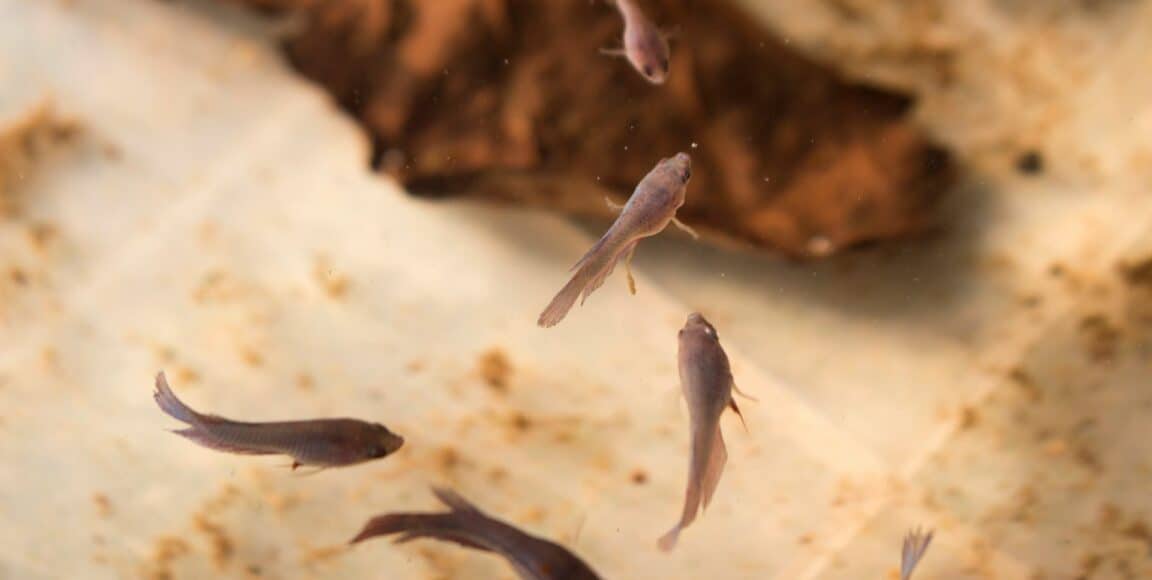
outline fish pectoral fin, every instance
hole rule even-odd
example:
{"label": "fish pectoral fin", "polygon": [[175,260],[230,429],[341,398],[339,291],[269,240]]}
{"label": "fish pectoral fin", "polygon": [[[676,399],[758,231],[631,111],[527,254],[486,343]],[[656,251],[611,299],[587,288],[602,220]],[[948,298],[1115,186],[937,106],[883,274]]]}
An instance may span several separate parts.
{"label": "fish pectoral fin", "polygon": [[611,210],[616,212],[620,212],[624,209],[625,205],[619,204],[613,201],[610,197],[605,196],[605,200],[607,207]]}
{"label": "fish pectoral fin", "polygon": [[740,389],[738,387],[734,382],[732,385],[732,389],[735,393],[748,400],[755,402],[759,402],[759,399],[744,392]]}
{"label": "fish pectoral fin", "polygon": [[636,247],[637,242],[632,242],[624,251],[622,256],[625,268],[627,282],[630,294],[636,295],[636,284],[631,269],[631,263]]}
{"label": "fish pectoral fin", "polygon": [[677,218],[673,216],[672,222],[677,228],[689,234],[693,239],[698,240],[700,237],[698,233],[691,227],[681,221]]}
{"label": "fish pectoral fin", "polygon": [[613,57],[626,57],[626,51],[621,48],[600,48],[599,51],[601,55]]}
{"label": "fish pectoral fin", "polygon": [[728,406],[735,412],[740,419],[743,426],[746,432],[748,432],[748,428],[745,420],[741,412],[734,399],[730,399]]}
{"label": "fish pectoral fin", "polygon": [[327,470],[329,468],[326,466],[311,466],[313,469],[309,469],[297,471],[297,467],[303,466],[302,465],[294,462],[292,469],[298,476],[303,477],[315,475],[322,472]]}

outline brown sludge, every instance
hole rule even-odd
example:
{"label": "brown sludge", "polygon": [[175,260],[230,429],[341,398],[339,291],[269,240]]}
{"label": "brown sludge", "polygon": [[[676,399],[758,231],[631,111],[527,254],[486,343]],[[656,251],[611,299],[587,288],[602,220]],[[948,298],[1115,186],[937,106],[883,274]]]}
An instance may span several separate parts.
{"label": "brown sludge", "polygon": [[677,27],[670,78],[663,87],[651,87],[622,60],[601,56],[599,49],[619,47],[622,24],[612,5],[584,0],[479,0],[316,2],[309,0],[229,0],[272,11],[310,11],[309,24],[288,40],[287,49],[295,67],[327,88],[373,137],[375,163],[417,196],[467,196],[609,220],[615,217],[602,201],[607,193],[620,202],[656,159],[685,149],[694,159],[693,187],[680,216],[711,240],[771,249],[795,257],[820,257],[859,243],[910,236],[931,225],[933,203],[953,178],[948,156],[909,121],[910,97],[850,83],[833,71],[796,54],[728,0],[646,0],[645,11],[660,26]]}

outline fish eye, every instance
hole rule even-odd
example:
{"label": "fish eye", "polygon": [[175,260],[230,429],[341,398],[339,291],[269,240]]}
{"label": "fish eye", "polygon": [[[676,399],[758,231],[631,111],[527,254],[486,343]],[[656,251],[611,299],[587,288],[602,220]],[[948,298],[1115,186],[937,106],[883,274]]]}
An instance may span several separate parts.
{"label": "fish eye", "polygon": [[652,66],[647,64],[642,66],[642,70],[643,74],[647,77],[653,76],[655,72]]}
{"label": "fish eye", "polygon": [[665,72],[669,71],[670,65],[668,59],[664,58],[663,57],[660,61],[660,68]]}
{"label": "fish eye", "polygon": [[683,182],[687,183],[691,177],[692,173],[690,167],[686,167],[682,173],[681,178]]}

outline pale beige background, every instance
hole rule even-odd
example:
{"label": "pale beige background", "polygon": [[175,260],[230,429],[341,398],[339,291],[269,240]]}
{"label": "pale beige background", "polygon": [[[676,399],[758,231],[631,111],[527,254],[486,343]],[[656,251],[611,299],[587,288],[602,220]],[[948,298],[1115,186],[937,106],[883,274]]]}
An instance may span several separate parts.
{"label": "pale beige background", "polygon": [[[896,565],[900,536],[913,524],[935,526],[939,534],[918,578],[1076,578],[1090,553],[1103,556],[1093,579],[1152,576],[1145,540],[1129,523],[1149,516],[1148,349],[1137,326],[1125,326],[1135,297],[1114,276],[1116,259],[1151,249],[1152,199],[1152,8],[1148,2],[814,2],[757,2],[757,10],[789,39],[861,76],[924,92],[918,119],[960,152],[969,176],[946,200],[941,237],[810,266],[708,249],[672,232],[639,248],[637,297],[615,278],[555,330],[538,330],[534,319],[596,234],[554,217],[518,211],[415,201],[365,169],[366,141],[319,90],[291,74],[259,21],[213,4],[140,0],[0,0],[0,115],[15,120],[46,96],[85,127],[83,138],[44,159],[19,190],[25,214],[0,224],[0,266],[26,273],[26,283],[0,278],[0,578],[509,578],[507,567],[491,557],[437,544],[340,546],[375,512],[432,507],[428,484],[450,484],[491,512],[571,546],[608,578],[886,578]],[[403,452],[383,462],[305,477],[290,474],[280,460],[216,455],[165,433],[173,425],[150,400],[151,376],[162,367],[191,405],[248,420],[349,414],[384,422],[409,438]],[[686,532],[676,554],[660,554],[653,543],[678,514],[686,465],[686,420],[676,393],[675,332],[691,309],[703,310],[720,330],[741,387],[761,400],[743,405],[750,432],[727,419],[730,464],[710,513]],[[1089,362],[1079,321],[1099,311],[1125,330],[1112,366]],[[493,389],[478,370],[479,359],[495,348],[512,364],[507,388]],[[1013,172],[1013,156],[1029,145],[1044,148],[1048,172],[1032,179]],[[29,241],[34,223],[51,223],[59,235],[44,248]],[[1030,376],[1033,389],[1009,377]]]}

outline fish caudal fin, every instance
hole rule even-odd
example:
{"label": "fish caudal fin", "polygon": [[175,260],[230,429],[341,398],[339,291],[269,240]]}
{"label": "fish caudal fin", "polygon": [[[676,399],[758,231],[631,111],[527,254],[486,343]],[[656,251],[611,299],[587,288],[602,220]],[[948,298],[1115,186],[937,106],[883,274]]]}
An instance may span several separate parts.
{"label": "fish caudal fin", "polygon": [[699,512],[709,504],[717,486],[727,460],[726,448],[718,423],[711,433],[698,437],[694,436],[688,480],[682,514],[679,522],[668,532],[658,540],[658,547],[664,551],[669,551],[676,546],[680,532],[695,521]]}
{"label": "fish caudal fin", "polygon": [[172,391],[167,382],[165,373],[161,371],[156,375],[155,384],[154,399],[158,405],[166,414],[175,419],[191,425],[199,424],[200,414],[185,405]]}
{"label": "fish caudal fin", "polygon": [[934,531],[929,531],[925,532],[918,528],[910,531],[904,539],[901,554],[901,580],[909,580],[913,572],[921,559],[927,550],[933,538]]}
{"label": "fish caudal fin", "polygon": [[600,287],[613,270],[620,253],[606,243],[607,235],[596,243],[574,267],[575,273],[544,310],[538,318],[538,326],[546,328],[554,326],[564,319],[579,298],[582,302],[595,290]]}
{"label": "fish caudal fin", "polygon": [[675,548],[681,531],[684,527],[678,524],[658,539],[657,545],[660,550],[667,552]]}
{"label": "fish caudal fin", "polygon": [[434,486],[433,493],[452,510],[446,513],[398,513],[386,514],[372,518],[349,543],[353,544],[376,537],[398,535],[395,541],[401,543],[423,538],[444,540],[482,551],[492,550],[481,543],[486,528],[492,521],[476,507],[454,491]]}

